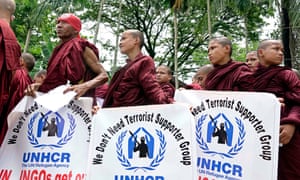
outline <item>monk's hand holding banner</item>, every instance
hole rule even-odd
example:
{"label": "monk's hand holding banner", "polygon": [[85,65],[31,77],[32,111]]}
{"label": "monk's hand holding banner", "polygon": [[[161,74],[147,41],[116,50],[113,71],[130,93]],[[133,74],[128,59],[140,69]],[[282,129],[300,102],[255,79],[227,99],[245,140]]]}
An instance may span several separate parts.
{"label": "monk's hand holding banner", "polygon": [[196,138],[195,140],[197,148],[196,164],[198,176],[197,180],[229,179],[232,180],[248,180],[257,179],[272,180],[277,179],[277,168],[279,141],[279,131],[280,105],[278,100],[274,95],[266,93],[230,92],[218,91],[200,91],[187,90],[183,91],[177,91],[175,97],[175,101],[189,103],[192,107],[191,112],[194,117],[196,130],[195,132]]}
{"label": "monk's hand holding banner", "polygon": [[[58,95],[52,92],[48,94],[44,94],[42,99],[37,101],[28,96],[24,97],[14,110],[9,117],[9,128],[4,141],[1,147],[0,158],[0,180],[14,180],[18,179],[23,180],[33,179],[46,180],[78,179],[79,180],[87,179],[87,162],[91,123],[91,116],[92,98],[81,98],[78,100],[72,100],[72,95],[63,96],[62,92],[65,88],[60,87],[53,91],[59,91]],[[49,107],[46,101],[51,101]],[[54,105],[57,101],[57,106]]]}
{"label": "monk's hand holding banner", "polygon": [[196,174],[194,167],[195,147],[193,141],[196,138],[193,132],[195,127],[193,118],[187,106],[175,104],[163,105],[143,106],[119,108],[111,108],[101,109],[93,119],[92,130],[92,135],[89,162],[89,171],[88,175],[90,179],[124,180],[127,179],[151,179],[155,180],[184,179],[194,179]]}

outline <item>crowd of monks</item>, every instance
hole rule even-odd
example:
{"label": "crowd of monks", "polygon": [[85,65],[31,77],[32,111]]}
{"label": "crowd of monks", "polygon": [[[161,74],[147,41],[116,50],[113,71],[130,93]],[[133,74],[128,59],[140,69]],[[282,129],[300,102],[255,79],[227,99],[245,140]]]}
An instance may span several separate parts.
{"label": "crowd of monks", "polygon": [[[100,62],[98,51],[95,45],[80,37],[81,21],[75,14],[66,13],[57,18],[56,31],[57,35],[60,39],[60,43],[55,48],[48,62],[47,72],[42,81],[31,81],[28,77],[28,69],[24,69],[20,60],[21,54],[21,48],[13,31],[10,26],[16,6],[14,0],[0,0],[0,75],[1,79],[0,90],[0,145],[4,137],[7,129],[7,115],[24,95],[35,96],[37,91],[46,93],[50,90],[61,85],[71,84],[65,91],[76,91],[76,99],[82,96],[93,97],[96,106],[104,108],[113,107],[176,103],[174,99],[175,87],[171,84],[172,74],[170,67],[162,65],[155,68],[154,60],[141,52],[144,44],[144,36],[142,32],[134,29],[130,29],[123,32],[119,44],[120,52],[128,57],[126,64],[115,73],[109,83],[107,73]],[[264,92],[273,93],[282,104],[281,109],[280,131],[279,138],[282,145],[279,150],[278,180],[300,180],[300,157],[298,153],[300,149],[300,133],[299,129],[300,119],[300,82],[295,72],[288,68],[281,66],[283,59],[283,46],[280,40],[267,40],[261,41],[256,51],[249,52],[246,57],[247,63],[234,61],[231,57],[232,53],[232,42],[226,37],[210,38],[208,46],[208,57],[211,64],[200,67],[193,78],[193,83],[184,87],[185,89],[206,90],[214,90]],[[97,104],[96,97],[100,98],[101,102]]]}

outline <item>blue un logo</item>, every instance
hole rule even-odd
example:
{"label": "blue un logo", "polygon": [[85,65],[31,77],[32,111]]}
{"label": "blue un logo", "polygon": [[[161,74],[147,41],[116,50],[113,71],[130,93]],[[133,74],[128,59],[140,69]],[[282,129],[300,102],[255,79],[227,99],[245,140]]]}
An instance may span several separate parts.
{"label": "blue un logo", "polygon": [[57,112],[48,111],[47,113],[38,112],[33,115],[30,120],[28,126],[27,136],[30,143],[36,148],[42,148],[46,147],[55,148],[61,148],[71,140],[75,131],[76,125],[74,117],[71,114],[67,113],[67,120],[63,118],[63,116]]}
{"label": "blue un logo", "polygon": [[132,170],[134,171],[141,170],[145,171],[150,170],[150,171],[155,170],[156,167],[160,165],[164,158],[166,150],[167,143],[163,134],[160,130],[155,130],[155,135],[153,135],[143,127],[141,127],[132,132],[132,131],[128,130],[124,131],[118,136],[118,140],[116,144],[117,153],[117,157],[121,165],[127,170]]}
{"label": "blue un logo", "polygon": [[128,138],[128,157],[129,159],[133,159],[133,154],[136,152],[140,153],[139,154],[138,158],[153,158],[154,148],[154,137],[144,128],[138,128],[138,130],[136,130],[133,134],[130,130],[129,132],[131,136],[131,137]]}
{"label": "blue un logo", "polygon": [[197,121],[196,126],[196,137],[199,147],[204,153],[209,154],[213,156],[215,155],[219,155],[223,158],[225,157],[229,158],[233,158],[233,156],[237,155],[242,148],[244,143],[246,134],[244,126],[241,119],[235,117],[235,119],[231,120],[223,113],[219,113],[218,115],[214,116],[206,114],[202,115]]}

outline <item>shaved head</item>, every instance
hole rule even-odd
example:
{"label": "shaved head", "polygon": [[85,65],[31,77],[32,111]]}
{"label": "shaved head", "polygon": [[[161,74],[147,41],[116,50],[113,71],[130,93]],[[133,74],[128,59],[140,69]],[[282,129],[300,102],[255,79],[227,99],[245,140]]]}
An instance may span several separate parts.
{"label": "shaved head", "polygon": [[134,29],[131,29],[124,31],[130,34],[135,38],[138,38],[140,41],[140,49],[141,47],[141,50],[144,45],[144,36],[142,32],[138,30]]}
{"label": "shaved head", "polygon": [[166,65],[161,65],[157,67],[157,68],[161,67],[166,69],[168,74],[171,75],[172,75],[172,70],[170,69],[171,68]]}
{"label": "shaved head", "polygon": [[212,66],[214,65],[208,64],[201,66],[197,72],[198,74],[201,73],[207,74],[212,70],[213,70],[214,67]]}
{"label": "shaved head", "polygon": [[16,5],[14,0],[0,0],[0,10],[4,11],[2,10],[4,10],[9,12],[11,16],[15,11],[16,9]]}
{"label": "shaved head", "polygon": [[262,41],[261,41],[258,47],[257,51],[260,64],[266,67],[273,65],[278,65],[282,63],[284,56],[284,52],[283,54],[284,48],[282,42],[279,40],[264,40]]}
{"label": "shaved head", "polygon": [[225,46],[228,45],[230,48],[229,56],[230,55],[231,57],[232,53],[232,44],[231,40],[226,37],[222,36],[224,37],[216,37],[211,39],[210,42],[218,42],[216,43],[223,45],[221,46]]}
{"label": "shaved head", "polygon": [[251,51],[246,54],[248,55],[253,55],[257,56],[257,51]]}
{"label": "shaved head", "polygon": [[193,78],[193,82],[200,84],[201,87],[204,88],[205,88],[205,81],[207,76],[213,69],[214,68],[212,64],[208,64],[204,65],[198,69],[198,70],[194,76]]}
{"label": "shaved head", "polygon": [[258,49],[266,49],[267,47],[273,45],[274,44],[278,45],[276,44],[281,44],[283,43],[279,40],[264,40],[262,41],[261,41],[258,47]]}
{"label": "shaved head", "polygon": [[21,57],[25,64],[24,64],[29,72],[30,71],[34,68],[35,63],[35,59],[33,55],[29,53],[22,53]]}

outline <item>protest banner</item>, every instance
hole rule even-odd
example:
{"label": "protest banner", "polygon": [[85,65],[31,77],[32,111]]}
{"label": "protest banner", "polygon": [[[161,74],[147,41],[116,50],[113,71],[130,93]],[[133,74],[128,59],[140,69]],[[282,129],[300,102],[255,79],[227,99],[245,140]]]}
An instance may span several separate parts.
{"label": "protest banner", "polygon": [[[65,105],[61,104],[56,111],[49,110],[30,97],[25,96],[9,116],[9,128],[0,150],[0,180],[82,180],[87,179],[87,162],[91,123],[91,114],[92,98],[82,98],[79,100],[66,101]],[[64,101],[63,99],[55,98],[57,96],[52,96],[48,100],[52,101],[52,103]],[[47,93],[42,96],[48,96]]]}
{"label": "protest banner", "polygon": [[92,135],[89,162],[89,168],[88,175],[89,179],[122,180],[145,180],[194,179],[196,176],[195,162],[193,158],[196,154],[195,143],[192,143],[195,138],[195,134],[193,133],[195,127],[193,118],[187,106],[176,104],[160,105],[142,106],[118,108],[109,108],[101,109],[93,119],[92,128]]}
{"label": "protest banner", "polygon": [[183,90],[181,91],[176,91],[175,101],[185,103],[192,107],[191,112],[194,116],[195,122],[197,150],[196,162],[198,175],[197,180],[214,180],[218,179],[241,180],[248,180],[257,179],[272,180],[277,179],[277,167],[279,143],[279,133],[280,105],[278,100],[274,95],[266,93],[232,92]]}

